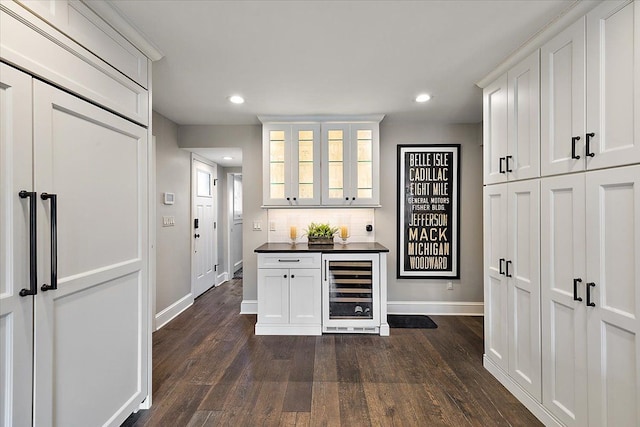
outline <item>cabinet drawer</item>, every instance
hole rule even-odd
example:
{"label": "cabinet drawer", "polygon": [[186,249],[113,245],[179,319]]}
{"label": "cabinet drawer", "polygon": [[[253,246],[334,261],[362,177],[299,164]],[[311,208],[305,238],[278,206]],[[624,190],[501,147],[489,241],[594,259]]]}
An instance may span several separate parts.
{"label": "cabinet drawer", "polygon": [[297,252],[295,253],[262,253],[258,254],[258,268],[320,268],[321,264],[321,253],[313,253]]}

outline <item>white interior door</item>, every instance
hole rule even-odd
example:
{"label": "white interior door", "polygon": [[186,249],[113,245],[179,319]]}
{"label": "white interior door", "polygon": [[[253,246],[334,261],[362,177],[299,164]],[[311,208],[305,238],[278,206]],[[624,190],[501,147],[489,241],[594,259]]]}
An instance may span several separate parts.
{"label": "white interior door", "polygon": [[236,271],[243,267],[243,217],[243,210],[242,205],[243,201],[242,180],[242,174],[230,174],[227,176],[231,177],[232,196],[229,200],[233,201],[231,209],[230,245],[231,249],[230,254],[230,273],[232,278]]}
{"label": "white interior door", "polygon": [[[216,167],[195,159],[193,159],[193,199],[194,203],[193,212],[194,225],[193,232],[193,277],[193,297],[197,297],[216,284],[217,256],[217,223],[215,189],[215,182],[217,174]],[[196,220],[198,226],[195,228]]]}
{"label": "white interior door", "polygon": [[[148,263],[147,130],[141,127],[46,84],[34,80],[35,186],[38,192],[39,284],[55,285],[53,255],[57,246],[57,289],[38,292],[35,311],[35,421],[38,426],[55,426],[120,425],[151,392],[147,390],[148,291]],[[54,200],[39,200],[44,192],[57,195],[57,245],[51,245]]]}
{"label": "white interior door", "polygon": [[604,426],[640,426],[640,169],[640,165],[586,173],[587,200],[587,274],[590,293],[592,306],[587,306],[589,397],[589,424]]}
{"label": "white interior door", "polygon": [[30,288],[30,241],[29,212],[34,199],[21,199],[18,194],[23,190],[33,192],[32,163],[32,94],[31,77],[8,66],[0,63],[0,293],[0,426],[29,426],[32,422],[33,296],[19,296],[21,289]]}
{"label": "white interior door", "polygon": [[541,263],[542,321],[542,352],[545,356],[542,363],[543,403],[547,409],[567,426],[581,427],[588,425],[586,404],[587,400],[586,309],[585,287],[587,280],[585,258],[585,181],[584,175],[563,175],[541,180]]}

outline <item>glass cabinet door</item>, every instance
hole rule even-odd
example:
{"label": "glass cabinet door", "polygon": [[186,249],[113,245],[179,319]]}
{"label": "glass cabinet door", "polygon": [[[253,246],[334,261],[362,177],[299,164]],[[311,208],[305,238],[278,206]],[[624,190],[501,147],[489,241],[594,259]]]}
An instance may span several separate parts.
{"label": "glass cabinet door", "polygon": [[378,123],[335,124],[327,123],[322,127],[323,137],[323,183],[322,204],[340,206],[373,205],[379,204],[379,150]]}
{"label": "glass cabinet door", "polygon": [[351,176],[352,188],[351,192],[355,198],[351,203],[353,205],[379,205],[379,128],[378,124],[362,123],[361,124],[351,124],[351,167],[350,172]]}
{"label": "glass cabinet door", "polygon": [[320,205],[320,199],[320,125],[316,124],[309,124],[307,125],[294,125],[291,132],[292,138],[292,176],[291,191],[292,205]]}
{"label": "glass cabinet door", "polygon": [[350,177],[348,172],[349,152],[350,128],[348,124],[323,124],[322,132],[323,134],[323,165],[322,176],[323,180],[322,201],[322,205],[348,205],[351,199],[350,190]]}
{"label": "glass cabinet door", "polygon": [[290,191],[290,139],[291,133],[290,126],[270,126],[263,129],[264,137],[266,146],[264,152],[265,157],[263,169],[264,175],[264,187],[263,201],[265,205],[282,205],[287,204],[286,196]]}

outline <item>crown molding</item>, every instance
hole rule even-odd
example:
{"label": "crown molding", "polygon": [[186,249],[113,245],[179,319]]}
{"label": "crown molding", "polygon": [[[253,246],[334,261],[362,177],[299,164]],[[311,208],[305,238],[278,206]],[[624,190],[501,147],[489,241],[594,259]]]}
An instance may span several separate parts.
{"label": "crown molding", "polygon": [[153,61],[157,61],[164,57],[164,53],[158,48],[120,12],[111,0],[103,1],[95,1],[81,0],[83,4],[89,8],[103,19],[112,27],[130,42],[148,58]]}
{"label": "crown molding", "polygon": [[531,37],[516,50],[509,55],[488,74],[477,82],[476,85],[483,89],[494,81],[499,77],[528,56],[558,34],[564,29],[587,13],[604,0],[575,0],[568,8],[552,21]]}

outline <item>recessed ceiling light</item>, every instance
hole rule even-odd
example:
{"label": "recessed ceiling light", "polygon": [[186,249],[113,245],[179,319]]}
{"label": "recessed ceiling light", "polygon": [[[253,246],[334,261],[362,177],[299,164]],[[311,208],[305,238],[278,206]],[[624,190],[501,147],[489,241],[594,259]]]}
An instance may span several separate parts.
{"label": "recessed ceiling light", "polygon": [[238,95],[233,95],[229,97],[229,101],[235,104],[241,104],[245,102],[244,98],[242,96]]}
{"label": "recessed ceiling light", "polygon": [[431,99],[431,95],[427,94],[419,94],[415,99],[416,102],[423,103],[428,101]]}
{"label": "recessed ceiling light", "polygon": [[223,156],[223,160],[233,160],[233,157],[229,156]]}

